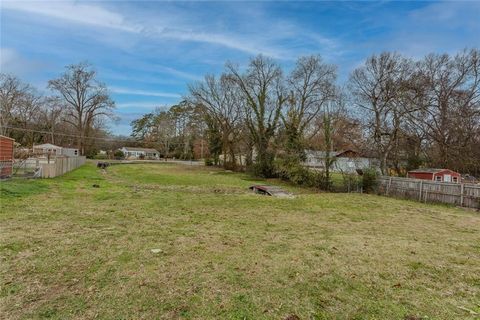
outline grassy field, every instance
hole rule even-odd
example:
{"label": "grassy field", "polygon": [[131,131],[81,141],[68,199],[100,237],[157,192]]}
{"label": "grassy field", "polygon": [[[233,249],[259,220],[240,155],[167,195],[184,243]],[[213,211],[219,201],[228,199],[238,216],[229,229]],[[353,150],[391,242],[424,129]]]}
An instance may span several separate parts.
{"label": "grassy field", "polygon": [[105,174],[89,164],[62,177],[49,180],[1,182],[0,247],[0,319],[7,319],[309,319],[480,319],[480,216],[478,212],[359,194],[328,194],[287,187],[296,194],[296,199],[283,199],[251,194],[246,188],[254,182],[246,176],[209,168],[162,164],[113,165]]}

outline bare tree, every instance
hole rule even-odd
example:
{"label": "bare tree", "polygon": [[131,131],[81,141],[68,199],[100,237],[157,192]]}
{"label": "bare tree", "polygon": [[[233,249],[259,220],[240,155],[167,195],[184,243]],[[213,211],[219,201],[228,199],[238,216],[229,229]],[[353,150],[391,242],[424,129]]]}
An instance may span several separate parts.
{"label": "bare tree", "polygon": [[25,101],[26,95],[30,94],[32,90],[32,86],[22,83],[16,76],[1,73],[0,76],[0,134],[6,135],[10,132],[9,128],[17,116],[19,115],[20,109]]}
{"label": "bare tree", "polygon": [[237,67],[230,63],[227,64],[227,68],[230,73],[230,77],[238,86],[245,102],[245,122],[248,128],[256,152],[255,167],[256,174],[267,177],[274,175],[274,167],[273,163],[275,154],[275,150],[272,141],[279,123],[281,112],[286,100],[286,95],[284,91],[284,83],[281,68],[270,59],[260,55],[250,61],[249,66],[245,73],[241,73]]}
{"label": "bare tree", "polygon": [[114,102],[110,99],[106,86],[96,80],[96,73],[88,63],[81,63],[80,64],[72,65],[66,67],[66,72],[60,76],[60,78],[49,81],[49,88],[57,92],[64,100],[67,107],[65,121],[71,124],[75,129],[77,136],[77,145],[82,155],[85,153],[86,142],[96,122],[103,117],[113,117],[112,112],[115,106]]}
{"label": "bare tree", "polygon": [[369,133],[375,150],[377,155],[380,160],[380,166],[383,174],[387,174],[387,162],[398,138],[399,131],[408,114],[413,112],[412,105],[408,102],[412,99],[405,98],[409,95],[411,76],[413,72],[412,63],[395,53],[384,52],[378,56],[374,55],[366,60],[365,65],[354,70],[350,78],[349,86],[354,101],[356,105],[365,111],[366,128]]}
{"label": "bare tree", "polygon": [[65,108],[63,102],[60,98],[56,97],[46,97],[43,102],[40,112],[43,124],[45,129],[50,132],[49,142],[55,145],[56,141],[55,136],[57,130],[60,130],[60,127],[63,121],[63,115]]}
{"label": "bare tree", "polygon": [[458,160],[472,154],[469,150],[475,142],[475,134],[480,126],[480,52],[477,48],[470,51],[464,51],[453,57],[446,54],[440,55],[429,54],[419,65],[422,81],[423,96],[417,102],[422,108],[413,114],[413,124],[422,130],[431,143],[432,151],[431,156],[433,165],[445,167],[453,166],[462,169]]}
{"label": "bare tree", "polygon": [[15,122],[17,126],[23,129],[22,140],[18,141],[24,145],[31,146],[34,142],[34,133],[32,129],[39,125],[38,120],[40,116],[41,105],[42,106],[44,102],[43,97],[38,94],[32,87],[31,90],[24,92],[21,96],[15,115]]}
{"label": "bare tree", "polygon": [[320,56],[309,56],[299,58],[293,70],[287,80],[288,90],[291,92],[286,102],[285,112],[281,114],[286,133],[287,140],[286,144],[287,152],[302,161],[304,157],[304,147],[305,131],[329,100],[334,100],[336,92],[335,84],[336,76],[336,66],[323,63]]}
{"label": "bare tree", "polygon": [[236,150],[238,142],[240,138],[239,131],[244,109],[243,100],[235,83],[224,74],[218,79],[213,76],[206,76],[204,81],[194,84],[189,87],[193,103],[201,106],[205,109],[208,120],[215,122],[215,126],[220,132],[222,139],[222,146],[224,157],[224,166],[236,169]]}

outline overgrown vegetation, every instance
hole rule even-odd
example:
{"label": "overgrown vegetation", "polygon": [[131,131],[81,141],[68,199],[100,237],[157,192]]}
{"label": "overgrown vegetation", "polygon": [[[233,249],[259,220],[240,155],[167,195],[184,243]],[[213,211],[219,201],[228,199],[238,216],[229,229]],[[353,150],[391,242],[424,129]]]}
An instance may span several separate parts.
{"label": "overgrown vegetation", "polygon": [[377,186],[377,178],[378,174],[376,170],[372,169],[364,169],[361,177],[362,187],[364,192],[370,192],[374,191]]}
{"label": "overgrown vegetation", "polygon": [[[111,166],[104,175],[90,163],[55,180],[1,181],[0,214],[0,313],[3,319],[91,319],[285,319],[294,315],[302,319],[476,319],[479,312],[480,288],[477,277],[480,272],[480,219],[477,212],[362,194],[315,193],[307,189],[281,185],[296,195],[293,200],[256,195],[247,190],[250,185],[262,183],[277,184],[281,182],[252,180],[248,175],[229,172],[210,167],[195,167],[166,164],[140,164]],[[342,181],[341,175],[332,175],[332,181]]]}

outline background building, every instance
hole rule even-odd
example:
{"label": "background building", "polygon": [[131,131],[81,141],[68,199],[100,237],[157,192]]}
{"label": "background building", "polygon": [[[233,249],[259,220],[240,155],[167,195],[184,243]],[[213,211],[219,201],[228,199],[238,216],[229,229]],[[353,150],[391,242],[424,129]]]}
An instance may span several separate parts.
{"label": "background building", "polygon": [[423,169],[419,169],[413,170],[408,172],[407,176],[410,178],[420,179],[441,182],[448,182],[461,183],[461,174],[457,172],[447,169],[421,168]]}
{"label": "background building", "polygon": [[120,150],[124,153],[124,157],[127,159],[159,159],[160,155],[160,154],[156,149],[148,148],[126,147],[122,147]]}
{"label": "background building", "polygon": [[43,155],[69,156],[70,157],[79,156],[79,150],[75,148],[69,148],[57,146],[49,143],[45,143],[47,144],[34,145],[33,148],[33,153]]}

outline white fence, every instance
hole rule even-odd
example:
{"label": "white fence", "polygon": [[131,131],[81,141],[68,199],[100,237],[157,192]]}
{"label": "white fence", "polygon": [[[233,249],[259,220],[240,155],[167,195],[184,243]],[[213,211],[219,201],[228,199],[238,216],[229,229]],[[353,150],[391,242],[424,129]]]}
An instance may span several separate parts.
{"label": "white fence", "polygon": [[84,164],[85,164],[86,158],[85,156],[80,156],[76,157],[57,157],[53,163],[40,163],[41,172],[40,176],[43,178],[51,178],[62,175],[79,167]]}
{"label": "white fence", "polygon": [[378,189],[380,194],[391,196],[401,197],[426,202],[437,202],[456,205],[460,206],[480,209],[480,185],[469,184],[449,183],[407,178],[381,176],[378,179],[379,184]]}

